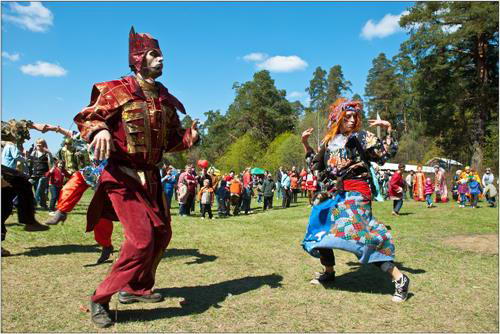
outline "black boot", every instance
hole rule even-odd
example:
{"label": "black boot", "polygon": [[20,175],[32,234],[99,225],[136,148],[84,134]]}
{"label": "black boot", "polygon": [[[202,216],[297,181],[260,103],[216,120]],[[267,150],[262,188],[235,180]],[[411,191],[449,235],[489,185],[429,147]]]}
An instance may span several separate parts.
{"label": "black boot", "polygon": [[1,248],[1,256],[3,257],[10,256],[11,254],[10,252],[2,247]]}
{"label": "black boot", "polygon": [[102,328],[110,327],[111,326],[115,324],[111,318],[109,308],[109,303],[102,304],[96,303],[91,300],[90,305],[91,319],[92,321],[97,327]]}
{"label": "black boot", "polygon": [[101,254],[98,260],[97,259],[97,264],[100,264],[108,260],[110,256],[113,252],[114,249],[113,246],[109,246],[111,247],[103,247],[102,250]]}
{"label": "black boot", "polygon": [[56,225],[60,222],[64,222],[66,220],[67,216],[67,214],[58,210],[57,210],[55,214],[52,218],[45,222],[46,225]]}
{"label": "black boot", "polygon": [[151,303],[163,302],[164,298],[160,293],[153,293],[146,295],[134,295],[130,293],[128,293],[124,291],[120,291],[118,295],[118,299],[120,303],[124,304],[128,304],[136,302]]}
{"label": "black boot", "polygon": [[44,231],[49,230],[49,226],[44,225],[35,220],[36,221],[30,222],[31,223],[25,225],[24,230],[30,232]]}

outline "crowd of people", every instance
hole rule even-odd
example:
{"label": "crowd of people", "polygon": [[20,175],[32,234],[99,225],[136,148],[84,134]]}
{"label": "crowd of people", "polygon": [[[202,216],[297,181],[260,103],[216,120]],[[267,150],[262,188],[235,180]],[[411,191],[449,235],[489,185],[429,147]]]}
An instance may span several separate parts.
{"label": "crowd of people", "polygon": [[249,167],[238,173],[234,171],[224,174],[213,167],[208,168],[208,163],[204,160],[197,163],[200,169],[198,173],[193,165],[187,165],[182,171],[171,165],[163,164],[160,172],[163,188],[167,198],[167,203],[171,208],[173,197],[179,204],[179,216],[190,216],[195,212],[196,202],[199,202],[199,209],[202,219],[206,218],[215,219],[212,209],[217,205],[217,216],[221,218],[231,216],[236,216],[241,213],[248,214],[253,213],[252,206],[252,198],[254,198],[257,204],[264,211],[274,208],[275,199],[280,201],[280,207],[284,209],[289,207],[293,203],[298,203],[298,196],[307,197],[310,205],[312,205],[314,196],[321,188],[316,176],[309,169],[303,168],[299,173],[295,165],[288,169],[281,167],[274,173],[270,171],[259,169],[255,172]]}
{"label": "crowd of people", "polygon": [[[394,201],[393,210],[392,215],[399,215],[404,199],[411,199],[417,201],[426,202],[427,208],[435,207],[435,203],[450,201],[445,171],[439,164],[434,166],[434,174],[430,176],[426,176],[422,170],[422,166],[418,164],[416,172],[412,170],[403,178],[406,166],[403,164],[398,164],[398,170],[391,174],[387,171],[378,173],[379,176],[378,181],[385,197]],[[490,168],[486,168],[482,178],[479,175],[475,169],[466,166],[464,170],[457,170],[451,181],[451,200],[456,201],[459,208],[464,208],[469,205],[472,208],[479,208],[478,203],[479,199],[485,199],[490,207],[496,207],[497,189],[493,175]]]}
{"label": "crowd of people", "polygon": [[[311,163],[311,156],[306,156],[306,164],[299,172],[296,166],[289,168],[280,167],[275,172],[249,167],[237,173],[233,171],[223,174],[204,160],[198,161],[196,165],[190,164],[181,169],[165,163],[159,168],[162,187],[165,193],[168,207],[171,208],[173,199],[179,203],[179,216],[193,216],[197,210],[201,219],[214,219],[253,213],[253,209],[260,208],[264,211],[273,209],[279,200],[279,207],[285,209],[298,202],[298,197],[306,198],[309,206],[319,202],[318,196],[328,190],[336,191],[336,181],[332,182],[318,176],[318,171],[313,171],[307,163]],[[40,225],[34,217],[26,226],[28,230],[44,230],[66,219],[66,215],[74,208],[86,189],[95,185],[88,181],[89,174],[93,174],[93,169],[82,174],[92,160],[81,141],[77,132],[46,124],[34,124],[29,127],[42,132],[54,131],[65,135],[59,150],[54,154],[49,150],[46,141],[39,137],[27,151],[22,144],[6,140],[2,141],[2,166],[16,170],[28,180],[33,196],[33,205],[36,210],[48,211],[53,218]],[[397,171],[375,169],[375,179],[383,199],[393,200],[393,215],[399,215],[404,200],[410,199],[426,203],[427,208],[435,207],[435,203],[450,201],[447,183],[451,183],[451,199],[457,202],[458,207],[478,208],[478,201],[485,199],[490,207],[496,207],[497,190],[491,169],[487,167],[482,179],[474,169],[468,166],[463,170],[457,170],[452,180],[447,180],[445,170],[438,165],[434,165],[434,173],[424,174],[422,165],[418,165],[416,170],[405,171],[406,166],[400,163]],[[96,240],[104,248],[97,263],[105,262],[113,251],[110,235],[112,231],[112,221],[103,219],[102,227],[94,230]],[[14,195],[13,205],[17,205],[20,199]],[[2,237],[5,238],[6,229],[2,223]],[[9,252],[2,247],[2,255],[9,255]],[[68,190],[62,192],[63,187]]]}

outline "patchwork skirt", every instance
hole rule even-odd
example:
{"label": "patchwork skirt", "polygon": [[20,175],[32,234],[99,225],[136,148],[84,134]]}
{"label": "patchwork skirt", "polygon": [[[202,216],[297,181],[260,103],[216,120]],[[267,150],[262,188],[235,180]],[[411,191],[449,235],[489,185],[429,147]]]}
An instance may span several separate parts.
{"label": "patchwork skirt", "polygon": [[338,249],[350,252],[357,256],[361,263],[385,262],[394,260],[395,250],[393,239],[384,224],[377,221],[372,214],[371,201],[367,200],[358,192],[347,192],[336,194],[336,197],[314,206],[311,213],[305,237],[302,243],[303,249],[313,256],[319,258],[319,248]]}

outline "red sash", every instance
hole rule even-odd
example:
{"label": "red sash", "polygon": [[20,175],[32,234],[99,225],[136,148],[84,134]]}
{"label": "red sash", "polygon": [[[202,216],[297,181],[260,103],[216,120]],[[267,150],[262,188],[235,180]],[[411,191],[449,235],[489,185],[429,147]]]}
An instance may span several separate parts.
{"label": "red sash", "polygon": [[353,191],[361,193],[366,199],[371,200],[371,191],[369,183],[365,181],[361,180],[360,180],[346,179],[348,180],[343,180],[343,184],[345,192],[346,191]]}

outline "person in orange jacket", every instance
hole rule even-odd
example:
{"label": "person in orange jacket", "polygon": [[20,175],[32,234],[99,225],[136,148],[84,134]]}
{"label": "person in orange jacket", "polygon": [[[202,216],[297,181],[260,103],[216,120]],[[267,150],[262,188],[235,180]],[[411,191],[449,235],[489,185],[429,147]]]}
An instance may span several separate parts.
{"label": "person in orange jacket", "polygon": [[233,213],[235,216],[239,214],[240,207],[241,201],[241,195],[243,187],[243,185],[239,179],[239,178],[236,174],[233,179],[230,182],[230,197],[231,205],[234,206]]}

